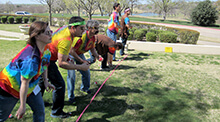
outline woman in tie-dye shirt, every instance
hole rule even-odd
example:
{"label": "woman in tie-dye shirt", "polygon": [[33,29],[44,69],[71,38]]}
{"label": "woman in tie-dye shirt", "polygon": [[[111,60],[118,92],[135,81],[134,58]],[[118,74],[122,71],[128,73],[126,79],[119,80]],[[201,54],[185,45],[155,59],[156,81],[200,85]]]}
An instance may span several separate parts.
{"label": "woman in tie-dye shirt", "polygon": [[39,21],[33,23],[30,27],[29,32],[29,39],[26,46],[15,56],[12,60],[0,73],[0,121],[5,121],[8,117],[18,100],[20,99],[20,106],[16,113],[16,117],[20,120],[25,113],[26,109],[26,102],[31,108],[33,112],[33,121],[38,122],[43,122],[45,119],[44,105],[42,97],[40,92],[39,86],[37,85],[40,78],[41,73],[44,79],[44,84],[46,88],[50,91],[50,89],[56,88],[48,82],[47,77],[47,69],[50,60],[51,54],[48,47],[46,45],[51,42],[51,31],[47,23]]}

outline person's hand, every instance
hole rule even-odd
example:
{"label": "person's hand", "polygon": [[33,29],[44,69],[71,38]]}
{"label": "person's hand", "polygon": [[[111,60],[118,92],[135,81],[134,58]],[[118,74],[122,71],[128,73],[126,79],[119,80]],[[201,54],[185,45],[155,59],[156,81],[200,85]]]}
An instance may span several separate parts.
{"label": "person's hand", "polygon": [[21,119],[25,113],[26,109],[25,105],[24,107],[20,106],[16,113],[16,115],[17,119]]}
{"label": "person's hand", "polygon": [[84,60],[83,59],[82,63],[90,64],[90,61]]}
{"label": "person's hand", "polygon": [[87,71],[89,68],[90,64],[87,63],[89,62],[85,63],[84,63],[80,65],[80,70]]}
{"label": "person's hand", "polygon": [[53,90],[51,91],[55,90],[55,86],[51,84],[47,81],[45,83],[44,81],[45,88],[47,92],[51,92],[49,91]]}
{"label": "person's hand", "polygon": [[100,55],[99,54],[98,59],[99,61],[103,61],[105,59]]}

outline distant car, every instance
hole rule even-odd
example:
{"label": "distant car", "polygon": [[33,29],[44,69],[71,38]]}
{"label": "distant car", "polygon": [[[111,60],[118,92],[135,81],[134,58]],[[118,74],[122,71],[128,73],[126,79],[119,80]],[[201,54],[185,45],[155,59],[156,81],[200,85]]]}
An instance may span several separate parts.
{"label": "distant car", "polygon": [[18,11],[14,13],[17,15],[33,15],[31,13],[24,11]]}

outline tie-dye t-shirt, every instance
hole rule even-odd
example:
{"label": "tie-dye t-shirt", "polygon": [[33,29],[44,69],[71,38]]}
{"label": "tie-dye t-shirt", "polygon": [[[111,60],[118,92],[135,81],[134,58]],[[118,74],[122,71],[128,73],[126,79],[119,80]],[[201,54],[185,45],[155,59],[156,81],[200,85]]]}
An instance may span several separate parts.
{"label": "tie-dye t-shirt", "polygon": [[120,25],[119,20],[119,16],[117,12],[113,12],[110,17],[109,21],[108,22],[108,29],[112,32],[116,34],[118,33],[118,27],[117,29],[114,25],[114,23],[118,23],[118,25]]}
{"label": "tie-dye t-shirt", "polygon": [[72,37],[70,32],[68,26],[63,26],[53,33],[52,37],[52,41],[49,45],[51,53],[51,59],[52,61],[56,61],[58,58],[58,53],[65,55],[68,55],[71,47],[72,41]]}
{"label": "tie-dye t-shirt", "polygon": [[74,40],[74,44],[73,42],[72,47],[77,51],[75,52],[79,55],[84,53],[88,51],[93,48],[95,48],[95,39],[94,35],[91,39],[90,37],[89,39],[88,32],[87,30],[86,33],[83,34],[81,38],[79,37],[75,37]]}
{"label": "tie-dye t-shirt", "polygon": [[43,54],[41,53],[37,47],[35,47],[35,48],[30,45],[28,45],[20,51],[12,60],[0,73],[0,87],[7,92],[17,98],[19,98],[19,94],[21,83],[21,76],[22,76],[27,79],[31,79],[31,81],[29,83],[28,96],[31,94],[35,87],[37,85],[40,78],[39,76],[46,70],[49,65],[50,57],[51,59],[51,54],[49,49],[47,45],[45,48],[45,50]]}

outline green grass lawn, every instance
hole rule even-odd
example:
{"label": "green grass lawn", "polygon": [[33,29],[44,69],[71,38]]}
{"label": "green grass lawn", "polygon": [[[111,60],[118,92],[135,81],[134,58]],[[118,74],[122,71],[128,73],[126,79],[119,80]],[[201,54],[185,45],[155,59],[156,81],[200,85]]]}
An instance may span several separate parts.
{"label": "green grass lawn", "polygon": [[[121,62],[119,66],[103,87],[94,100],[82,116],[81,121],[107,122],[111,121],[120,122],[124,121],[129,122],[163,121],[170,121],[174,122],[181,121],[187,122],[202,121],[206,122],[211,121],[220,121],[220,74],[220,55],[205,55],[193,54],[175,53],[153,52],[146,52],[134,50],[128,50],[129,55],[125,60]],[[97,62],[91,66],[91,89],[92,93],[90,95],[86,95],[80,92],[81,76],[79,72],[76,73],[76,86],[75,84],[76,105],[67,105],[67,90],[66,93],[64,111],[69,112],[74,112],[76,115],[65,119],[50,118],[51,106],[45,107],[46,118],[46,122],[71,122],[76,120],[84,109],[89,103],[91,99],[100,86],[110,74],[113,71],[100,71],[100,62]],[[0,70],[2,70],[10,61],[25,45],[25,41],[8,41],[0,40],[0,52],[1,56],[0,61]],[[28,106],[26,113],[22,120],[26,122],[32,121],[32,111]],[[44,100],[52,104],[52,93],[45,93]],[[67,71],[63,69],[60,70],[66,82]],[[12,112],[14,116],[19,106],[19,102]],[[17,119],[13,118],[7,120],[7,122],[14,121]],[[117,51],[117,58],[122,59],[119,55]],[[115,67],[119,62],[113,62]],[[98,84],[94,84],[95,80]]]}

